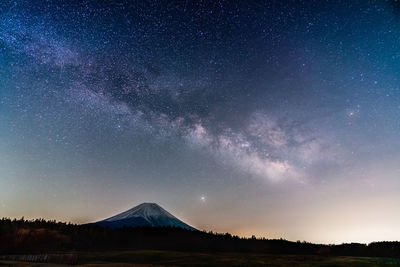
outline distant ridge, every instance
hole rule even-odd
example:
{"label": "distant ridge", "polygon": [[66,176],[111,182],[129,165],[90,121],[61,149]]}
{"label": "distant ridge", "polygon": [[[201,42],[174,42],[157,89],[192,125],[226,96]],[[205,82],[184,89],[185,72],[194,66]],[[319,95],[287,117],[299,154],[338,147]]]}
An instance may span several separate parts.
{"label": "distant ridge", "polygon": [[181,221],[157,204],[155,203],[143,203],[126,211],[101,221],[93,223],[105,227],[107,226],[113,229],[115,228],[128,227],[174,227],[186,229],[191,230],[198,230]]}

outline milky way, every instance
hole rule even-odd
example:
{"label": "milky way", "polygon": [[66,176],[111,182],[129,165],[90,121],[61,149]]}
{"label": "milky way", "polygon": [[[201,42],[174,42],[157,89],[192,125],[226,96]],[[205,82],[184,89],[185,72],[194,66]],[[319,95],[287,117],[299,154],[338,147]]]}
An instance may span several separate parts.
{"label": "milky way", "polygon": [[[307,221],[328,206],[337,219],[348,216],[345,206],[360,210],[360,217],[351,219],[349,229],[366,215],[359,204],[373,194],[377,199],[371,207],[372,213],[388,209],[388,214],[379,216],[389,222],[394,220],[389,213],[399,188],[400,108],[399,66],[400,24],[396,2],[382,1],[218,1],[3,1],[0,5],[0,171],[2,216],[46,216],[78,221],[93,220],[145,201],[166,203],[168,209],[179,210],[194,226],[247,234],[253,232],[307,239]],[[305,227],[288,232],[292,218]],[[228,214],[217,224],[213,221],[222,209]],[[312,237],[326,243],[330,236]],[[242,223],[235,222],[242,216],[249,218]],[[300,207],[306,207],[303,215],[296,212]],[[358,240],[375,238],[374,231],[372,235]],[[322,215],[321,222],[331,221]],[[32,202],[40,204],[34,208],[30,206]],[[400,231],[392,235],[400,239]]]}

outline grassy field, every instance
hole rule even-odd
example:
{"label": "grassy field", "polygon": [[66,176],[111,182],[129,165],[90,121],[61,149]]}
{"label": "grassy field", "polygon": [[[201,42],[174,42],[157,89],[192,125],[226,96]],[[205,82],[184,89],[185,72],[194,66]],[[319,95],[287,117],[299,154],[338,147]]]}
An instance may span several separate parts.
{"label": "grassy field", "polygon": [[166,251],[125,251],[121,252],[111,252],[101,253],[81,254],[79,257],[81,263],[98,262],[113,262],[136,263],[142,263],[173,266],[400,266],[400,259],[382,258],[352,257],[329,257],[310,255],[282,255],[260,254],[234,253],[194,253]]}
{"label": "grassy field", "polygon": [[[170,251],[121,251],[86,253],[78,253],[79,266],[95,267],[102,266],[172,266],[361,266],[400,266],[400,259],[363,257],[330,257],[310,255],[282,255],[260,254],[234,253],[194,253]],[[0,266],[64,266],[62,265],[56,265],[32,263],[27,263],[7,261],[0,261]]]}

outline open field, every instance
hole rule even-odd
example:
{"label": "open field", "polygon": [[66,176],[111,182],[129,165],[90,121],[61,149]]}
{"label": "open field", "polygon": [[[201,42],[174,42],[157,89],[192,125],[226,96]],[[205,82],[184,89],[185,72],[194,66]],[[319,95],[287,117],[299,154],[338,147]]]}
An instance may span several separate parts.
{"label": "open field", "polygon": [[[299,255],[284,255],[262,254],[236,253],[212,253],[165,251],[152,250],[142,250],[138,251],[114,251],[104,252],[78,253],[78,258],[79,266],[95,267],[100,266],[136,266],[140,267],[151,266],[361,266],[400,266],[400,259],[386,258],[361,257],[333,256]],[[7,261],[0,261],[0,266],[66,266],[68,265],[34,263]]]}

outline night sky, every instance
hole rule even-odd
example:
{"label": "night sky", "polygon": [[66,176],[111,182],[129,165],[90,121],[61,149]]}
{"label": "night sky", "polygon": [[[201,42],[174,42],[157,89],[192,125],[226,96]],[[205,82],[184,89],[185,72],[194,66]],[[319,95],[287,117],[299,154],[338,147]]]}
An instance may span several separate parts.
{"label": "night sky", "polygon": [[144,202],[155,202],[195,228],[248,236],[252,235],[327,243],[400,240],[400,66],[400,4],[396,1],[326,1],[320,0],[288,1],[104,1],[4,1],[0,2],[0,217],[53,219],[82,223],[103,219]]}

